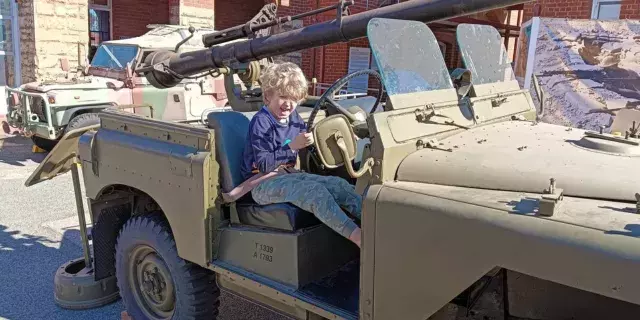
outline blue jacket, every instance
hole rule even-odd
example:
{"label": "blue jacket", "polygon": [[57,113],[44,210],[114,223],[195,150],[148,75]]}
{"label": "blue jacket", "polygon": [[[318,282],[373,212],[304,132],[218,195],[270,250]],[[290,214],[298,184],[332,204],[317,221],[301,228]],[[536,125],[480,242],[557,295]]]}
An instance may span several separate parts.
{"label": "blue jacket", "polygon": [[254,115],[249,125],[249,130],[243,153],[243,160],[241,171],[244,181],[259,172],[267,173],[273,171],[279,166],[284,164],[289,165],[295,165],[297,158],[297,152],[292,150],[288,144],[295,139],[295,137],[301,133],[306,132],[306,125],[295,109],[289,117],[288,123],[284,124],[277,121],[264,106],[259,112]]}

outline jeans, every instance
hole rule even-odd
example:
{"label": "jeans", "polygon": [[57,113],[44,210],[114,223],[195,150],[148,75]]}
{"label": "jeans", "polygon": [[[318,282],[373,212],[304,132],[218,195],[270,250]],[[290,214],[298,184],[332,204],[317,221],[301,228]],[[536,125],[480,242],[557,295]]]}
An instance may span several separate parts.
{"label": "jeans", "polygon": [[313,213],[319,220],[347,239],[358,226],[342,211],[341,207],[360,219],[361,215],[362,197],[355,192],[355,188],[342,178],[316,175],[305,173],[291,173],[276,176],[261,183],[252,190],[252,196],[255,202],[261,205],[288,202],[306,211]]}

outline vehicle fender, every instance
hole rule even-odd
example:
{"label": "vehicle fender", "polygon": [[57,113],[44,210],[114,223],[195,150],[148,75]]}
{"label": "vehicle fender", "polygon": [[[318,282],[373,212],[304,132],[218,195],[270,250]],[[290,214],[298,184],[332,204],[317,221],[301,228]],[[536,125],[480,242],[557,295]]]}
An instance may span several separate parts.
{"label": "vehicle fender", "polygon": [[[422,183],[396,181],[385,183],[378,193],[373,217],[364,212],[366,227],[375,229],[373,261],[365,261],[375,266],[372,282],[373,306],[371,311],[377,319],[392,319],[401,313],[404,319],[426,319],[495,267],[501,267],[541,279],[615,299],[640,305],[640,280],[636,275],[640,265],[640,242],[636,236],[624,228],[638,220],[633,214],[619,214],[628,204],[614,201],[604,202],[566,196],[552,217],[541,217],[532,212],[540,195],[516,192],[447,186]],[[368,251],[371,240],[364,235],[364,248]],[[616,210],[603,209],[609,207]]]}
{"label": "vehicle fender", "polygon": [[54,125],[61,126],[67,126],[71,119],[80,114],[88,112],[97,112],[106,108],[114,106],[116,104],[98,104],[96,105],[85,105],[68,108],[63,109],[55,111],[54,115],[53,120]]}
{"label": "vehicle fender", "polygon": [[[209,178],[208,174],[210,159],[209,152],[170,141],[157,140],[150,132],[148,136],[136,135],[126,132],[104,128],[104,113],[101,117],[103,126],[97,132],[85,135],[79,143],[79,153],[82,165],[86,196],[93,200],[98,199],[106,189],[112,186],[123,186],[134,188],[148,196],[157,204],[169,223],[177,245],[178,255],[184,259],[205,267],[210,261],[210,237],[206,204],[209,198],[205,182]],[[107,126],[117,125],[108,121]],[[179,135],[173,131],[172,135]]]}

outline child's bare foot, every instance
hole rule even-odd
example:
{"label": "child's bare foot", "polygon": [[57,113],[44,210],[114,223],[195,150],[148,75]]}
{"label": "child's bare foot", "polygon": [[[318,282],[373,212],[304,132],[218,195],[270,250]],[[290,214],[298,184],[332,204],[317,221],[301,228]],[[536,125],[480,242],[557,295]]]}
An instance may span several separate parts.
{"label": "child's bare foot", "polygon": [[350,240],[356,244],[360,249],[361,245],[361,230],[360,228],[356,228],[351,234],[349,237],[349,241]]}

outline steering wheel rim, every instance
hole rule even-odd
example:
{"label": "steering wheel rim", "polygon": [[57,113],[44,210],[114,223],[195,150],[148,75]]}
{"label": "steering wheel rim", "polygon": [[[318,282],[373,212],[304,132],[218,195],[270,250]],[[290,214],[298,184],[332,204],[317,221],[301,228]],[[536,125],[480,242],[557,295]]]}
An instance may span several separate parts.
{"label": "steering wheel rim", "polygon": [[365,74],[372,75],[377,78],[379,85],[377,98],[375,103],[369,114],[374,113],[377,109],[383,95],[383,84],[381,75],[377,72],[371,69],[363,69],[344,76],[338,80],[330,87],[322,95],[316,102],[307,122],[307,132],[311,132],[315,118],[320,109],[320,107],[326,99],[333,108],[334,108],[339,112],[346,115],[348,111],[347,111],[333,100],[329,98],[331,96],[349,82],[351,79]]}

